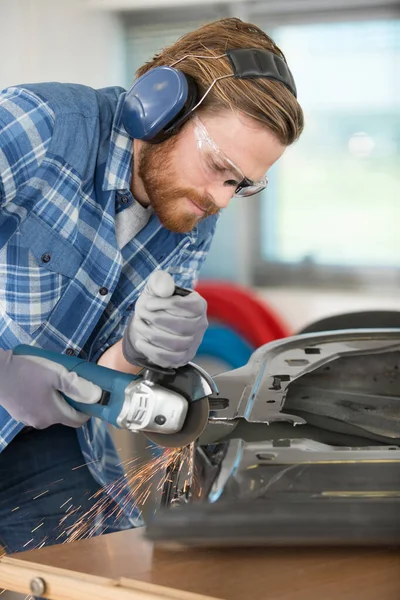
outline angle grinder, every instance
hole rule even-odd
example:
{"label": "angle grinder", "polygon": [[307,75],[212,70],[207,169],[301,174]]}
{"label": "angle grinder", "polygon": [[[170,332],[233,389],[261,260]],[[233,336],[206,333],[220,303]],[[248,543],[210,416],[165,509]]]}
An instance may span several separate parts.
{"label": "angle grinder", "polygon": [[[133,432],[142,432],[152,441],[161,446],[173,448],[186,446],[197,439],[206,427],[210,411],[208,397],[218,395],[218,390],[214,381],[206,371],[194,363],[189,363],[176,369],[163,368],[143,359],[141,365],[143,370],[137,375],[123,373],[89,362],[81,358],[58,353],[28,345],[19,345],[13,349],[13,354],[23,356],[35,356],[61,364],[67,369],[99,386],[103,392],[97,404],[86,404],[75,401],[63,394],[66,401],[77,410],[92,417],[96,417],[118,428],[125,428]],[[186,295],[191,291],[176,287],[175,294]]]}

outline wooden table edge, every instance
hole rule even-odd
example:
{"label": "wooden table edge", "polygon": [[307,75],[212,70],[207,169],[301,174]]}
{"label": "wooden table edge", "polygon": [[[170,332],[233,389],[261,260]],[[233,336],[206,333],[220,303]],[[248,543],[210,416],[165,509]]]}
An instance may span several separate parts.
{"label": "wooden table edge", "polygon": [[100,600],[221,600],[212,597],[127,578],[113,579],[30,562],[4,555],[0,560],[0,588],[11,591],[24,594],[31,594],[31,581],[36,578],[42,579],[45,584],[45,591],[42,596],[51,600],[86,600],[91,597]]}

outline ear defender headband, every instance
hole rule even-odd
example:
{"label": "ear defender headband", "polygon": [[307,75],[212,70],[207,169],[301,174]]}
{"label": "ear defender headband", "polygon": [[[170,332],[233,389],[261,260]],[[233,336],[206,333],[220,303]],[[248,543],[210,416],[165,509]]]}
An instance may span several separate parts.
{"label": "ear defender headband", "polygon": [[[287,87],[292,94],[297,98],[297,92],[293,76],[286,63],[281,57],[267,50],[255,49],[234,49],[215,57],[206,56],[186,55],[170,66],[155,67],[137,79],[133,86],[126,94],[122,109],[122,122],[128,134],[133,138],[142,140],[152,143],[160,143],[173,135],[189,118],[191,113],[201,104],[216,82],[222,79],[232,77],[239,79],[264,78],[278,81]],[[227,56],[232,68],[232,74],[222,76],[214,80],[204,95],[200,97],[199,89],[193,78],[173,67],[189,56],[205,59],[220,59]]]}

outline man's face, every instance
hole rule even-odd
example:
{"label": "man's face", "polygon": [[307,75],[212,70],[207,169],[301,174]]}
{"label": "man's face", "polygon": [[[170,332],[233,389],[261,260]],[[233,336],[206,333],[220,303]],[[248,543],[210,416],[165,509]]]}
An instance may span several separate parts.
{"label": "man's face", "polygon": [[[148,200],[163,226],[172,231],[180,233],[191,231],[199,221],[218,212],[227,206],[235,192],[239,172],[252,181],[260,181],[282,154],[285,148],[270,132],[248,117],[229,111],[212,116],[206,112],[200,115],[202,129],[211,139],[212,143],[200,143],[196,119],[189,120],[177,135],[158,145],[143,144],[140,150],[138,174],[143,184]],[[223,157],[237,166],[237,170],[220,170],[225,164]],[[214,151],[215,146],[222,154]]]}

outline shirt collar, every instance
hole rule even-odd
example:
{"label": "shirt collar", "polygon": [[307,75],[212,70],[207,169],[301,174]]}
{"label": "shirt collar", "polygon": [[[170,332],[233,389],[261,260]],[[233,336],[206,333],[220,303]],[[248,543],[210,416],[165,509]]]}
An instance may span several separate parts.
{"label": "shirt collar", "polygon": [[[128,135],[122,123],[122,106],[127,92],[123,92],[119,97],[113,122],[109,152],[106,165],[105,176],[103,186],[103,190],[130,190],[133,161],[133,138]],[[196,227],[185,235],[193,243],[196,241],[198,233]]]}
{"label": "shirt collar", "polygon": [[122,106],[126,95],[126,91],[120,95],[118,100],[111,133],[110,146],[106,167],[103,189],[108,190],[130,189],[133,160],[133,138],[128,135],[122,123]]}

